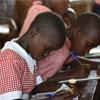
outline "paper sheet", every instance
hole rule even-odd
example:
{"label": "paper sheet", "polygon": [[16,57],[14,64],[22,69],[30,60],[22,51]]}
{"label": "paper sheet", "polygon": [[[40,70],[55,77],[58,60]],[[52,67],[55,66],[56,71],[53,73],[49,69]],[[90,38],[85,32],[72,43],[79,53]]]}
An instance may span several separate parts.
{"label": "paper sheet", "polygon": [[9,25],[7,24],[0,24],[0,34],[4,34],[7,35],[10,33]]}

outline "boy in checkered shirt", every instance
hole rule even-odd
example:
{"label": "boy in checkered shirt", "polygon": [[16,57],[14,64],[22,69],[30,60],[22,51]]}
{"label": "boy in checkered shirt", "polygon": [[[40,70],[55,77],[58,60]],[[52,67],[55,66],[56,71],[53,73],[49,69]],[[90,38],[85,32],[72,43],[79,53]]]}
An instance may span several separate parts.
{"label": "boy in checkered shirt", "polygon": [[49,12],[45,12],[36,16],[36,17],[32,23],[31,24],[28,30],[23,36],[18,39],[14,39],[5,43],[5,45],[0,52],[0,100],[13,100],[18,99],[23,100],[28,100],[28,94],[31,92],[35,85],[37,85],[43,82],[43,80],[39,73],[38,69],[36,66],[36,60],[38,60],[42,59],[47,56],[48,56],[51,51],[54,50],[58,49],[62,47],[65,41],[66,34],[65,29],[64,23],[63,23],[62,19],[53,13]]}

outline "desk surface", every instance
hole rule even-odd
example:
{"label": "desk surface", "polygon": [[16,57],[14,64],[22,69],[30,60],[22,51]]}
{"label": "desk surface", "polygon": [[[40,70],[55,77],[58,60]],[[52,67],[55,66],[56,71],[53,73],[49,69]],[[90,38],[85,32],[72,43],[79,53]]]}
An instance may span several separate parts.
{"label": "desk surface", "polygon": [[[79,98],[77,99],[71,99],[73,98],[67,100],[98,100],[94,98],[97,96],[95,96],[97,88],[99,87],[97,87],[98,85],[98,80],[91,80],[89,81],[83,83],[85,84],[81,83],[83,84],[79,83],[80,85],[79,89],[81,90],[81,93]],[[32,100],[44,100],[46,99],[31,99]],[[47,87],[51,87],[49,83],[49,86],[45,86]],[[50,100],[56,100],[58,99],[51,99]],[[94,75],[96,72],[97,71],[94,71]],[[49,100],[49,99],[47,99],[45,100]],[[55,84],[54,86],[56,86]],[[93,73],[92,72],[92,74],[93,74]],[[46,85],[46,84],[45,83],[45,85]],[[53,84],[52,85],[53,87]],[[83,87],[83,85],[84,85],[84,86]],[[59,97],[59,96],[58,95],[58,97]]]}

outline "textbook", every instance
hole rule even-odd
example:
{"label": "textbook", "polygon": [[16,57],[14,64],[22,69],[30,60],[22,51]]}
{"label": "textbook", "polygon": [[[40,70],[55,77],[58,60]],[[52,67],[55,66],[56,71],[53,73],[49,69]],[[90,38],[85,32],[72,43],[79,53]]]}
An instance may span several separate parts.
{"label": "textbook", "polygon": [[82,56],[78,56],[76,57],[84,60],[93,62],[98,63],[100,63],[100,58],[96,57],[95,58],[91,57],[91,59],[89,56],[89,58]]}
{"label": "textbook", "polygon": [[79,58],[90,61],[95,62],[99,62],[100,64],[100,45],[98,46],[97,47],[90,50],[88,54],[86,54],[83,56],[76,56]]}
{"label": "textbook", "polygon": [[89,54],[87,54],[83,57],[90,58],[100,58],[100,53],[93,53]]}
{"label": "textbook", "polygon": [[100,45],[90,50],[89,53],[84,56],[84,57],[89,58],[100,58]]}
{"label": "textbook", "polygon": [[8,35],[10,31],[9,26],[8,24],[3,24],[1,25],[0,23],[0,34],[3,34]]}
{"label": "textbook", "polygon": [[89,54],[98,53],[100,53],[100,45],[96,47],[91,49],[89,52]]}

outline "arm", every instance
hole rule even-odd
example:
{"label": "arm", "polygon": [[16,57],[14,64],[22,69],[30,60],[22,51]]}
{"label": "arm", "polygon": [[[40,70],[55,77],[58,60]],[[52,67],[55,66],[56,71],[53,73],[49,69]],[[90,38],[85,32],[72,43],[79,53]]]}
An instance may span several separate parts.
{"label": "arm", "polygon": [[[21,98],[23,94],[23,83],[22,85],[23,81],[22,83],[23,79],[22,78],[24,69],[21,68],[25,66],[23,65],[25,64],[21,63],[20,59],[19,61],[15,60],[11,56],[7,56],[5,55],[4,57],[0,58],[0,81],[1,79],[0,84],[1,84],[0,87],[0,100],[2,100],[3,97],[3,100],[13,100],[18,98],[22,99]],[[7,57],[9,58],[6,58]]]}

